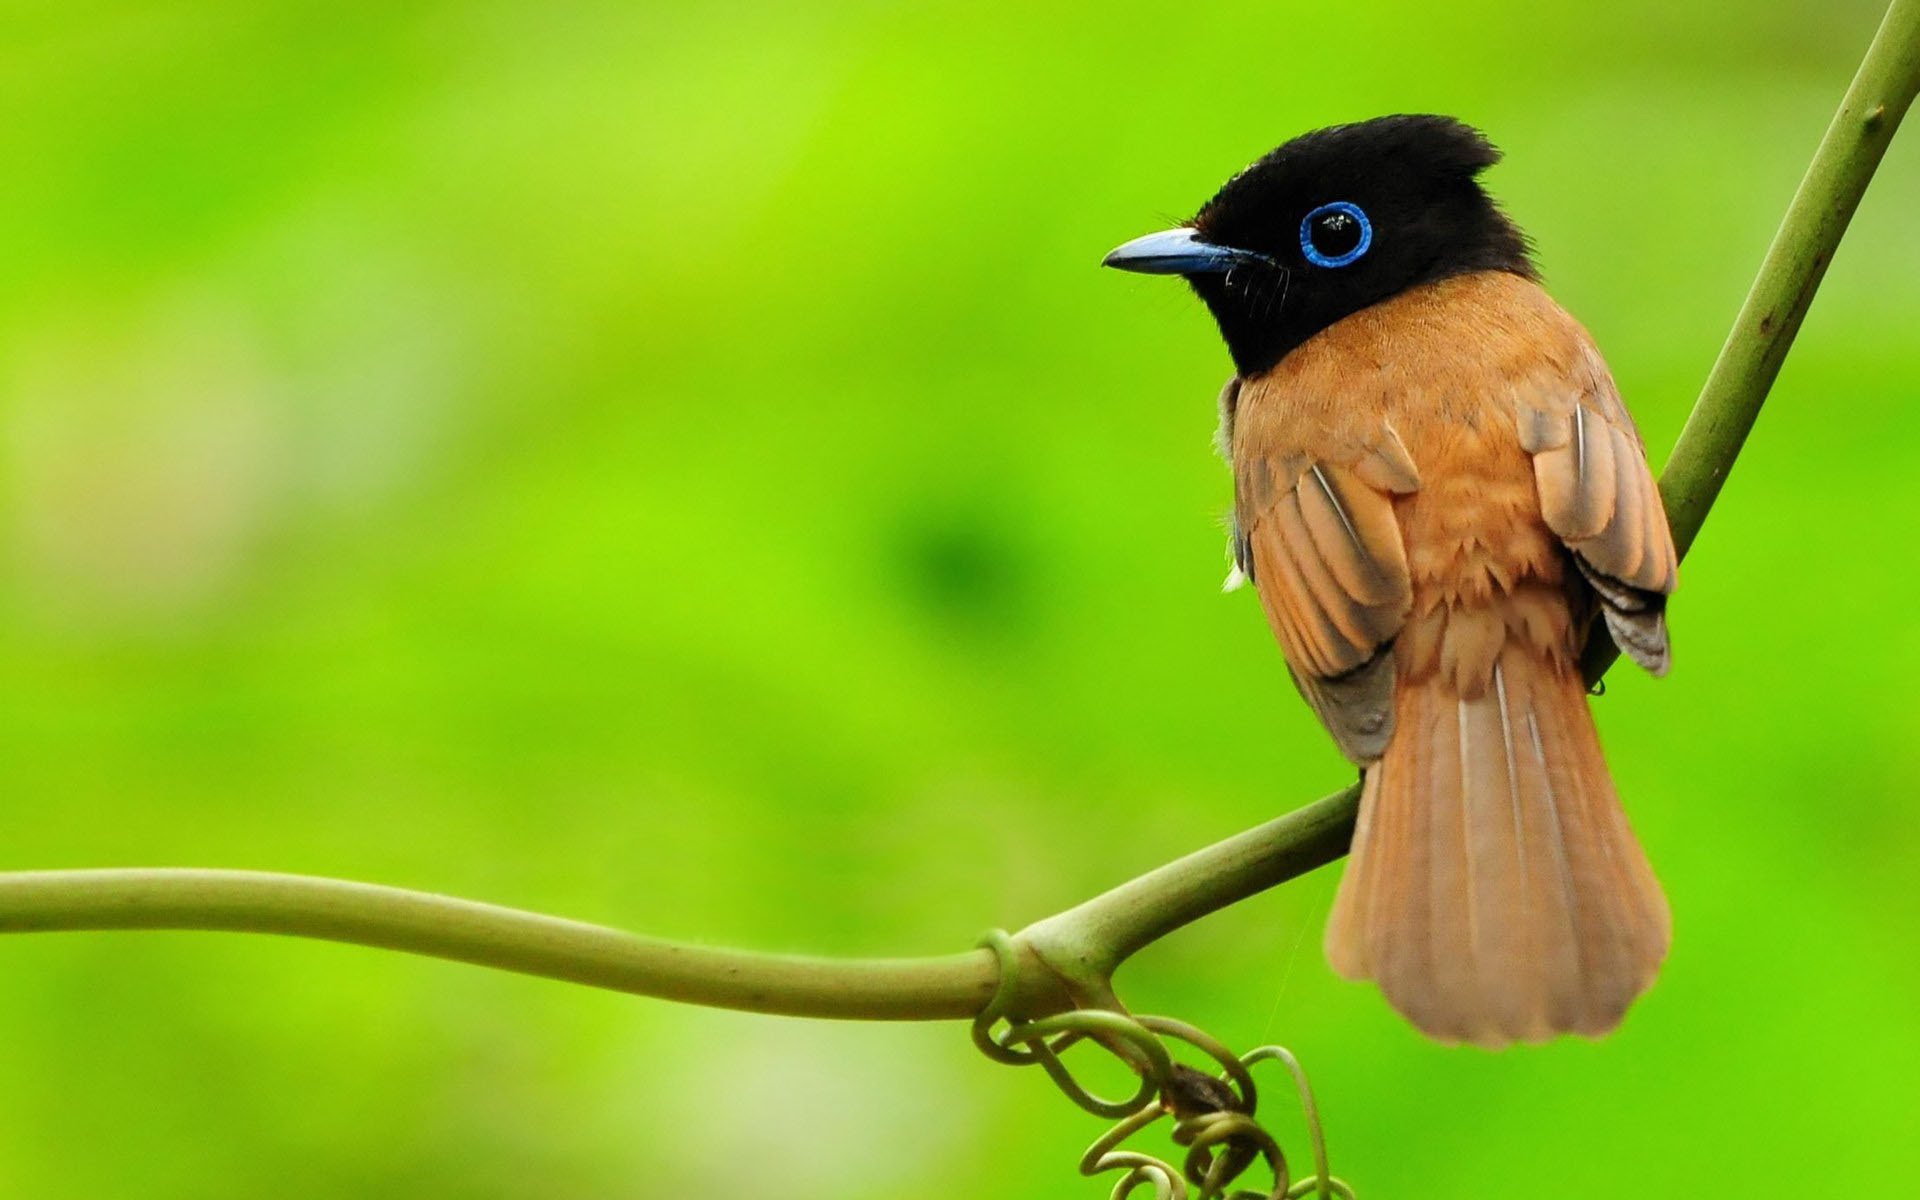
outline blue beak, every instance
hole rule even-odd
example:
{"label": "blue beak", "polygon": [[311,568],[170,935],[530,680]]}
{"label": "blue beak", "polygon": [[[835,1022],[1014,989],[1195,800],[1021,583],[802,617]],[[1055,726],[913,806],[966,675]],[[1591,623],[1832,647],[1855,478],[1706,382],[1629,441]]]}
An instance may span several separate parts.
{"label": "blue beak", "polygon": [[1139,273],[1185,275],[1226,272],[1238,264],[1248,262],[1271,263],[1266,255],[1203,241],[1193,229],[1185,227],[1151,234],[1131,240],[1108,253],[1102,261],[1103,266]]}

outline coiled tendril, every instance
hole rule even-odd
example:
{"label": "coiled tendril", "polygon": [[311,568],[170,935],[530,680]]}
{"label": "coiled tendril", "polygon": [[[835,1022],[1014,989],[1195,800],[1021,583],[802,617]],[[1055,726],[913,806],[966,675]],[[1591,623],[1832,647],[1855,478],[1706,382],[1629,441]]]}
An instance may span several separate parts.
{"label": "coiled tendril", "polygon": [[[1083,1008],[1031,1021],[1014,1020],[1007,1012],[1014,994],[1018,959],[1011,937],[996,929],[979,943],[995,952],[1000,966],[996,993],[972,1024],[973,1041],[993,1060],[1013,1065],[1040,1065],[1070,1100],[1090,1113],[1119,1121],[1082,1154],[1078,1169],[1088,1177],[1121,1170],[1110,1200],[1126,1200],[1142,1187],[1151,1187],[1154,1200],[1299,1200],[1305,1196],[1354,1198],[1352,1187],[1331,1174],[1317,1109],[1307,1077],[1295,1057],[1282,1046],[1263,1046],[1241,1057],[1198,1028],[1176,1019]],[[1255,1118],[1258,1094],[1250,1068],[1269,1059],[1281,1062],[1292,1076],[1310,1138],[1315,1174],[1295,1182],[1279,1142]],[[1084,1039],[1103,1046],[1141,1076],[1140,1088],[1126,1100],[1103,1099],[1084,1088],[1063,1061],[1062,1052]],[[1133,1136],[1165,1116],[1173,1117],[1172,1141],[1187,1151],[1179,1169],[1164,1159],[1123,1147]],[[1200,1051],[1221,1068],[1218,1077],[1174,1060],[1166,1041],[1178,1041]],[[1273,1181],[1268,1191],[1226,1190],[1257,1161],[1265,1161]],[[994,1027],[1004,1019],[1007,1026],[996,1034]]]}

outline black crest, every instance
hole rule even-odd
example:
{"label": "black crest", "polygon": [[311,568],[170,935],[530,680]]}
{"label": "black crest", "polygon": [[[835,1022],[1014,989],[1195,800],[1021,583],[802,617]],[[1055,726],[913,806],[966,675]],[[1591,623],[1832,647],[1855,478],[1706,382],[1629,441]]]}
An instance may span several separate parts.
{"label": "black crest", "polygon": [[1228,270],[1191,273],[1188,280],[1213,312],[1241,375],[1263,372],[1324,327],[1413,286],[1468,272],[1494,270],[1535,277],[1525,237],[1482,189],[1477,177],[1501,155],[1479,131],[1451,117],[1402,114],[1319,130],[1288,141],[1228,181],[1189,224],[1203,242],[1249,252]]}

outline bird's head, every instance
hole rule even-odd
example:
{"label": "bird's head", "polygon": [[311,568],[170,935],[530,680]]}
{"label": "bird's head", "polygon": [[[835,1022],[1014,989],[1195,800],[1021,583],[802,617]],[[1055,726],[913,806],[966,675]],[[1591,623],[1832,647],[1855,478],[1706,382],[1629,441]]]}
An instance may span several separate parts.
{"label": "bird's head", "polygon": [[1108,254],[1104,264],[1124,270],[1184,276],[1211,309],[1241,375],[1260,374],[1322,329],[1360,310],[1422,283],[1473,271],[1502,270],[1533,278],[1526,239],[1483,190],[1476,177],[1500,155],[1480,132],[1452,117],[1403,114],[1318,130],[1288,141],[1235,176],[1185,226],[1130,241]]}

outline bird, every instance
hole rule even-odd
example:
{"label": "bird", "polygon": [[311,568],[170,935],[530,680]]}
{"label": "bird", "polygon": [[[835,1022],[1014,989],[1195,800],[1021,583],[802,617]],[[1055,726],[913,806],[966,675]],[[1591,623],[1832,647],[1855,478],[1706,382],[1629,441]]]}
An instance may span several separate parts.
{"label": "bird", "polygon": [[1677,554],[1641,437],[1591,335],[1543,289],[1530,241],[1487,191],[1481,177],[1502,155],[1481,131],[1451,116],[1404,113],[1314,130],[1284,143],[1231,178],[1185,225],[1123,243],[1103,263],[1122,270],[1183,277],[1214,317],[1235,371],[1220,394],[1219,446],[1232,469],[1231,580],[1251,581],[1296,687],[1362,779],[1355,834],[1324,934],[1325,954],[1339,976],[1375,982],[1391,1006],[1432,1039],[1490,1047],[1610,1033],[1655,978],[1671,944],[1670,906],[1625,816],[1600,745],[1580,664],[1588,639],[1609,636],[1626,656],[1657,677],[1671,665],[1666,604],[1677,583]]}

